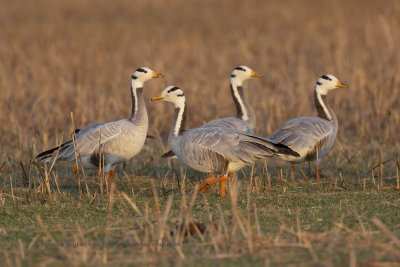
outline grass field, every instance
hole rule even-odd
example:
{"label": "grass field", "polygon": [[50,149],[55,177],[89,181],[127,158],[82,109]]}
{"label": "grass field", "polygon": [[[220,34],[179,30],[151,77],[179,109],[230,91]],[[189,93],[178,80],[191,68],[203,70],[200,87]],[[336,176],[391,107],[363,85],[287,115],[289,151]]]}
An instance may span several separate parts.
{"label": "grass field", "polygon": [[[400,187],[399,183],[400,151],[400,3],[396,1],[226,1],[160,1],[93,0],[51,1],[0,0],[0,244],[0,265],[82,265],[86,266],[143,264],[188,265],[194,263],[220,265],[365,266],[400,266]],[[334,148],[320,165],[325,174],[318,187],[313,172],[309,172],[307,164],[299,165],[295,181],[290,180],[288,164],[274,159],[243,169],[228,186],[227,198],[217,197],[218,187],[214,186],[206,193],[196,192],[205,175],[186,168],[177,161],[169,162],[159,157],[167,148],[167,137],[173,113],[171,105],[147,102],[150,121],[149,134],[155,136],[138,156],[117,169],[115,194],[101,195],[95,172],[80,174],[80,187],[69,163],[57,163],[51,172],[33,162],[34,155],[67,139],[74,128],[96,121],[111,121],[130,116],[130,75],[137,67],[146,66],[164,74],[167,78],[148,82],[145,86],[146,99],[158,95],[166,85],[177,85],[185,91],[189,107],[189,127],[196,127],[209,120],[234,114],[234,106],[230,96],[228,78],[233,67],[244,64],[264,75],[262,79],[249,81],[245,86],[245,93],[257,116],[256,135],[267,136],[291,117],[316,115],[313,100],[313,87],[320,74],[330,73],[350,85],[349,89],[336,91],[327,97],[339,120],[340,127]]]}

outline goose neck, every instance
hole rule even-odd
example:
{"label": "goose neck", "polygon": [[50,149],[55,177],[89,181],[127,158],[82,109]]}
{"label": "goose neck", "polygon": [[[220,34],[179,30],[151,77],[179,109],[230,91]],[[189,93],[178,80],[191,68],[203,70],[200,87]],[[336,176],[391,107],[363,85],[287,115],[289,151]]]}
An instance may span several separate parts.
{"label": "goose neck", "polygon": [[132,84],[131,89],[132,107],[131,120],[146,119],[147,117],[147,112],[144,99],[143,91],[143,87],[142,83],[140,87],[136,84]]}
{"label": "goose neck", "polygon": [[255,118],[255,114],[253,110],[245,97],[243,87],[242,81],[240,81],[234,78],[231,78],[231,82],[230,84],[232,97],[236,107],[236,117],[245,121],[247,121],[255,127],[256,120]]}
{"label": "goose neck", "polygon": [[175,105],[175,115],[174,122],[171,129],[170,135],[172,135],[176,137],[179,136],[185,131],[186,123],[187,109],[185,103],[179,105]]}
{"label": "goose neck", "polygon": [[338,124],[337,122],[337,118],[334,112],[331,107],[327,104],[327,94],[322,93],[316,88],[314,91],[314,96],[315,104],[318,114],[319,117],[332,122],[336,125]]}

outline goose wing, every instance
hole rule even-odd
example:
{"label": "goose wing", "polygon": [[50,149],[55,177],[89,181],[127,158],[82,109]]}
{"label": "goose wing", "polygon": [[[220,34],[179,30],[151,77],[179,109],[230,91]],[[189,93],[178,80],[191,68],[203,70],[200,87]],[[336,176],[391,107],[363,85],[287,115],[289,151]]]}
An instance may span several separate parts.
{"label": "goose wing", "polygon": [[[73,150],[74,152],[73,145],[73,139],[70,140],[58,146],[43,152],[37,155],[36,158],[40,161],[47,162],[51,160],[57,150],[61,150],[60,151],[58,155],[57,158],[65,158],[65,155],[70,155]],[[80,129],[75,129],[72,135],[75,134],[75,136],[77,140],[88,132],[93,130],[101,126],[102,125],[106,124],[106,122],[96,122],[85,126],[84,128]]]}
{"label": "goose wing", "polygon": [[247,122],[241,119],[234,117],[226,117],[228,118],[224,118],[213,120],[207,123],[200,127],[201,128],[212,128],[219,127],[231,129],[241,132],[249,134],[253,134],[254,130],[254,127],[253,127]]}
{"label": "goose wing", "polygon": [[[122,131],[122,125],[123,121],[115,121],[117,122],[101,123],[82,132],[82,130],[77,133],[77,137],[76,142],[79,149],[79,152],[82,156],[89,155],[98,150],[99,148],[109,144],[116,138],[121,135]],[[59,158],[64,158],[68,159],[74,157],[74,148],[72,144],[65,150],[60,153]]]}
{"label": "goose wing", "polygon": [[272,141],[284,144],[295,150],[306,151],[310,152],[318,148],[318,151],[321,151],[332,146],[335,140],[337,130],[332,123],[324,119],[317,117],[303,117],[290,120],[281,127],[269,137]]}
{"label": "goose wing", "polygon": [[106,124],[108,122],[94,122],[80,129],[75,129],[74,132],[75,133],[77,138],[79,138],[79,136],[81,136],[90,131],[101,126],[102,125]]}
{"label": "goose wing", "polygon": [[206,149],[213,153],[220,155],[230,162],[243,162],[252,164],[256,158],[261,158],[270,157],[275,154],[284,153],[293,153],[297,154],[284,145],[276,144],[266,139],[244,134],[224,128],[199,128],[186,131],[180,140],[180,147],[184,149],[186,153],[198,154],[199,153],[204,153],[203,150]]}
{"label": "goose wing", "polygon": [[[254,127],[253,127],[247,122],[243,120],[239,119],[235,117],[226,117],[228,118],[224,118],[213,120],[201,126],[200,128],[226,128],[241,132],[248,134],[253,134],[254,130]],[[173,151],[170,150],[162,155],[161,157],[164,158],[174,158],[176,157]]]}

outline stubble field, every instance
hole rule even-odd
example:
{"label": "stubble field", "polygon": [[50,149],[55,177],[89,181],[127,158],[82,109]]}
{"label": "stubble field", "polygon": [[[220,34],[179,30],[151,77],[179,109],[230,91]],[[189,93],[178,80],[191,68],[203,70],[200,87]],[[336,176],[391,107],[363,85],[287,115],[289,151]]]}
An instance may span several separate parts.
{"label": "stubble field", "polygon": [[[96,1],[92,0],[72,1],[18,1],[0,0],[0,248],[0,265],[85,265],[92,266],[118,264],[243,264],[323,266],[398,266],[400,259],[400,200],[399,196],[400,102],[400,3],[396,1],[189,1],[180,0],[162,1]],[[229,116],[235,112],[229,89],[229,76],[232,68],[244,64],[262,74],[262,78],[248,81],[245,85],[245,94],[257,114],[256,135],[267,136],[291,117],[315,115],[313,89],[316,79],[324,73],[330,73],[350,85],[350,89],[336,90],[327,97],[339,120],[339,131],[334,148],[320,163],[325,175],[317,187],[313,170],[309,172],[307,164],[298,165],[295,181],[290,180],[289,164],[273,159],[243,169],[228,187],[227,197],[219,198],[216,184],[206,193],[198,193],[198,187],[205,175],[186,168],[177,161],[169,162],[159,157],[167,148],[167,136],[172,122],[173,108],[169,104],[146,102],[150,120],[149,134],[155,136],[135,158],[117,168],[115,194],[101,195],[96,173],[88,171],[80,175],[80,187],[70,164],[58,162],[50,172],[34,162],[34,155],[69,138],[73,129],[95,121],[114,121],[130,115],[130,75],[138,67],[147,66],[167,77],[145,83],[145,96],[148,100],[169,85],[177,85],[185,91],[189,108],[188,125],[192,128],[218,117]],[[186,225],[194,231],[188,235],[182,229]]]}

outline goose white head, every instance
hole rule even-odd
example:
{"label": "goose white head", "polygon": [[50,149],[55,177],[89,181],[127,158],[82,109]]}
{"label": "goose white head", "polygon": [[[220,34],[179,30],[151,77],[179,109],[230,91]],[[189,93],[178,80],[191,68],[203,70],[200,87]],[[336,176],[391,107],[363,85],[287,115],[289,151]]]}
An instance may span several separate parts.
{"label": "goose white head", "polygon": [[315,89],[319,94],[324,95],[325,95],[331,90],[339,88],[348,88],[348,86],[339,81],[336,77],[330,74],[327,74],[323,75],[317,80]]}
{"label": "goose white head", "polygon": [[251,78],[263,77],[260,74],[254,71],[250,68],[246,66],[242,65],[233,69],[231,75],[231,80],[235,81],[237,84],[241,84],[245,81]]}
{"label": "goose white head", "polygon": [[160,73],[158,73],[154,71],[147,67],[141,67],[134,71],[131,77],[132,84],[132,88],[134,84],[136,88],[137,87],[143,87],[143,83],[153,78],[162,78],[165,76]]}
{"label": "goose white head", "polygon": [[168,102],[174,103],[175,107],[180,107],[180,108],[184,107],[185,103],[185,98],[184,93],[179,87],[175,86],[169,86],[164,89],[160,95],[152,98],[151,101],[155,101],[160,100]]}

